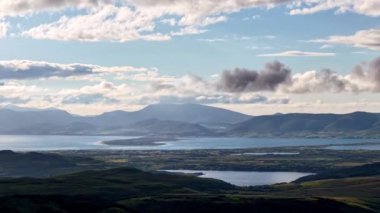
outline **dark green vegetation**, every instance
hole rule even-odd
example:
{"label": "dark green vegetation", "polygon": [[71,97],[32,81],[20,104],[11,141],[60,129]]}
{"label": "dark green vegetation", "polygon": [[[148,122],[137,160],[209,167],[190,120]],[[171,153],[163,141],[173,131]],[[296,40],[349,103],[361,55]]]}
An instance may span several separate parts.
{"label": "dark green vegetation", "polygon": [[[0,180],[0,211],[5,212],[39,212],[43,211],[56,212],[77,212],[81,211],[100,212],[225,212],[250,212],[254,211],[261,212],[375,212],[377,205],[376,190],[380,185],[378,180],[371,186],[375,187],[362,192],[360,198],[352,197],[339,197],[339,192],[333,192],[325,185],[323,191],[328,194],[328,198],[320,198],[317,194],[322,190],[318,187],[303,182],[303,185],[289,184],[265,188],[255,188],[247,189],[235,187],[224,182],[210,179],[203,179],[191,176],[152,172],[144,172],[139,170],[127,168],[120,168],[102,171],[90,171],[44,179],[32,179],[28,178]],[[309,191],[311,194],[296,193],[298,190]],[[365,185],[358,185],[358,190]]]}
{"label": "dark green vegetation", "polygon": [[0,177],[21,177],[25,176],[32,177],[45,177],[52,176],[60,174],[65,174],[90,169],[100,168],[104,168],[104,164],[96,161],[90,158],[74,157],[67,157],[55,154],[43,154],[34,152],[28,153],[17,153],[10,151],[0,151]]}
{"label": "dark green vegetation", "polygon": [[[241,149],[229,150],[178,150],[174,151],[166,150],[150,150],[142,151],[133,150],[129,151],[125,150],[95,151],[59,151],[58,153],[66,156],[85,157],[89,157],[116,166],[123,166],[134,167],[145,170],[164,170],[177,169],[210,170],[253,171],[292,171],[318,173],[334,171],[338,169],[348,168],[365,164],[380,162],[380,151],[368,151],[362,150],[340,151],[323,149],[323,147],[287,147],[282,148]],[[272,153],[274,152],[300,153],[296,155],[238,155],[244,153]]]}
{"label": "dark green vegetation", "polygon": [[365,165],[352,168],[340,169],[333,171],[318,174],[309,176],[303,177],[297,180],[296,182],[302,182],[329,179],[349,178],[356,177],[369,176],[380,175],[380,161],[379,163],[367,164]]}
{"label": "dark green vegetation", "polygon": [[0,134],[15,134],[34,135],[38,134],[63,135],[145,135],[194,136],[229,136],[262,137],[298,137],[303,138],[307,137],[330,138],[334,137],[367,138],[380,138],[380,115],[375,113],[358,112],[347,114],[280,114],[254,117],[231,111],[207,106],[192,104],[159,104],[148,106],[141,110],[134,112],[117,111],[105,113],[101,115],[85,117],[71,115],[65,111],[55,110],[31,111],[21,111],[5,109],[0,110]]}
{"label": "dark green vegetation", "polygon": [[[0,212],[200,212],[283,212],[287,213],[310,212],[380,212],[380,151],[367,151],[363,150],[341,151],[328,150],[321,146],[293,147],[228,150],[139,151],[88,150],[58,151],[54,153],[16,153],[9,151],[0,152],[0,168],[4,171],[0,180]],[[311,172],[319,174],[302,178],[292,183],[240,188],[218,180],[199,178],[193,175],[183,175],[151,171],[159,169],[233,170],[256,171],[288,171]],[[296,153],[291,155],[252,155],[252,153]],[[34,177],[46,177],[38,180]]]}
{"label": "dark green vegetation", "polygon": [[247,136],[251,137],[255,136],[284,137],[350,137],[357,138],[380,137],[380,115],[378,114],[362,112],[356,112],[354,113],[340,115],[336,114],[281,114],[265,116],[258,116],[232,126],[227,132],[228,135]]}
{"label": "dark green vegetation", "polygon": [[[337,151],[320,149],[316,147],[292,147],[285,148],[230,150],[157,151],[60,151],[64,155],[33,153],[16,153],[8,151],[0,152],[0,167],[14,169],[7,172],[13,176],[46,176],[65,173],[64,175],[42,179],[24,178],[0,180],[0,212],[89,212],[246,212],[256,211],[263,212],[375,212],[379,209],[380,166],[379,151]],[[218,180],[197,178],[196,176],[144,171],[130,168],[118,168],[107,170],[86,171],[70,174],[66,173],[92,169],[110,168],[122,166],[135,166],[146,170],[184,168],[193,169],[291,171],[324,171],[318,176],[311,176],[304,180],[289,184],[243,188],[236,187]],[[238,155],[242,153],[262,153],[285,152],[300,153],[296,155]],[[374,163],[370,165],[363,164]]]}

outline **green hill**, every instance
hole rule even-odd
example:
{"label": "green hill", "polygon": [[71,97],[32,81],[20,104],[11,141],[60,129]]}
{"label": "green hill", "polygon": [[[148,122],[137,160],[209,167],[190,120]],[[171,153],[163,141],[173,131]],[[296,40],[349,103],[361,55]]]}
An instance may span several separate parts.
{"label": "green hill", "polygon": [[53,154],[44,154],[35,152],[21,153],[10,151],[0,151],[0,177],[44,177],[55,176],[60,174],[64,174],[76,172],[96,168],[98,164],[102,164],[89,158],[75,157],[67,157],[59,155]]}
{"label": "green hill", "polygon": [[355,177],[367,176],[380,175],[380,161],[379,163],[369,164],[361,166],[353,167],[350,168],[337,170],[319,174],[307,176],[301,178],[295,181],[296,182],[302,182],[318,180],[329,179],[337,179]]}
{"label": "green hill", "polygon": [[337,213],[344,212],[374,212],[366,207],[356,205],[350,205],[335,199],[329,199],[318,197],[306,197],[296,193],[289,196],[281,196],[280,193],[287,193],[281,188],[276,188],[277,192],[271,193],[236,187],[218,180],[200,178],[189,175],[182,175],[158,172],[146,172],[130,168],[120,168],[102,171],[90,171],[44,179],[23,178],[19,179],[0,180],[0,212],[111,212],[250,212],[255,211],[267,213],[272,212],[294,213],[301,212],[333,212]]}

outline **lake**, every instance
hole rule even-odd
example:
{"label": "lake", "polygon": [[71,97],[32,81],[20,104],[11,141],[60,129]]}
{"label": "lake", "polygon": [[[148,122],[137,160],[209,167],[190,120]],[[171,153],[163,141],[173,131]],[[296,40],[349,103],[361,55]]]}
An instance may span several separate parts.
{"label": "lake", "polygon": [[212,178],[222,180],[237,186],[250,186],[269,185],[279,183],[284,183],[284,182],[288,183],[293,181],[299,178],[313,174],[311,173],[289,172],[267,172],[245,171],[216,171],[194,170],[164,170],[168,172],[179,173],[185,173],[189,174],[194,173],[203,173],[198,177],[207,178]]}
{"label": "lake", "polygon": [[373,145],[350,145],[336,146],[332,146],[326,147],[327,149],[338,150],[380,150],[380,144],[375,144]]}
{"label": "lake", "polygon": [[[95,150],[93,149],[104,150],[120,149],[127,150],[181,150],[204,149],[233,149],[256,148],[289,147],[299,146],[340,145],[344,144],[346,145],[364,143],[368,146],[368,143],[379,143],[380,140],[372,139],[300,139],[252,138],[188,138],[175,141],[164,142],[156,146],[111,146],[103,144],[102,141],[116,140],[133,138],[135,137],[115,136],[38,136],[34,135],[30,136],[10,135],[0,135],[0,150],[31,151],[46,150]],[[377,150],[380,150],[379,144],[377,144]]]}

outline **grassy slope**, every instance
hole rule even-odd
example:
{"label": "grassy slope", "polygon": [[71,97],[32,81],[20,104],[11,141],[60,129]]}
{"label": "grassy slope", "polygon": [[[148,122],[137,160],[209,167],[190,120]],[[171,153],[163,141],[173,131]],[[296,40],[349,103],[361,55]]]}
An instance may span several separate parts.
{"label": "grassy slope", "polygon": [[54,176],[62,174],[66,174],[91,169],[99,168],[99,166],[104,167],[103,163],[94,160],[90,158],[78,157],[66,157],[61,155],[53,154],[44,154],[35,152],[23,153],[19,153],[11,151],[0,151],[0,177],[22,177],[26,176],[31,177],[45,177]]}
{"label": "grassy slope", "polygon": [[330,173],[323,173],[319,175],[315,175],[303,177],[292,183],[276,185],[268,187],[262,187],[261,190],[264,194],[268,194],[275,197],[324,197],[359,206],[364,207],[368,209],[380,211],[380,163],[375,163],[366,165],[354,167],[347,169],[336,170]]}
{"label": "grassy slope", "polygon": [[[332,192],[334,199],[309,198],[317,195],[316,191],[312,191],[313,186],[295,184],[279,186],[268,191],[254,191],[238,188],[218,180],[197,178],[197,177],[164,173],[153,173],[127,168],[121,168],[102,171],[91,171],[45,179],[33,179],[29,178],[0,180],[0,212],[14,212],[25,210],[32,212],[52,211],[56,210],[73,212],[83,209],[93,212],[103,210],[113,210],[123,212],[212,212],[216,210],[220,212],[244,212],[256,209],[262,212],[370,212],[360,206],[351,206],[335,199],[341,198]],[[304,193],[304,189],[311,191],[307,197]],[[380,183],[376,182],[371,187],[378,187]],[[371,196],[371,191],[364,196]]]}
{"label": "grassy slope", "polygon": [[266,193],[276,197],[323,197],[341,201],[348,204],[352,204],[374,210],[380,211],[380,175],[375,176],[330,179],[304,182],[280,185],[272,187],[271,190],[267,190]]}
{"label": "grassy slope", "polygon": [[297,180],[296,182],[301,182],[318,180],[329,179],[345,178],[354,177],[369,176],[376,175],[380,174],[380,162],[378,163],[368,164],[366,165],[349,168],[332,171],[314,175],[303,177]]}

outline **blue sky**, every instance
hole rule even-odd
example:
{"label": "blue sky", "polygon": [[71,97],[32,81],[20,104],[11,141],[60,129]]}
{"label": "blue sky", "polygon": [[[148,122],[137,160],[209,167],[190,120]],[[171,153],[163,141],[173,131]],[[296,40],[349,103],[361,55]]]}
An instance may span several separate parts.
{"label": "blue sky", "polygon": [[[187,1],[120,1],[60,0],[54,3],[44,0],[21,0],[17,3],[28,3],[26,8],[21,8],[15,3],[0,3],[0,81],[3,85],[0,94],[3,106],[12,105],[43,108],[50,107],[60,108],[77,113],[99,113],[116,109],[132,110],[150,104],[164,101],[175,102],[193,102],[216,105],[253,114],[267,114],[279,111],[279,105],[286,112],[301,110],[314,112],[323,106],[323,112],[337,112],[346,105],[353,106],[345,111],[363,110],[376,111],[379,106],[380,68],[375,66],[380,49],[380,4],[375,0],[358,1],[323,0],[318,2],[307,1],[273,0],[271,5],[258,1],[246,0],[196,1],[191,4]],[[235,69],[244,69],[248,75],[262,72],[267,64],[276,60],[292,72],[275,85],[259,87],[263,82],[256,80],[245,84],[243,89],[230,88],[225,85],[233,80],[239,83],[245,81]],[[23,101],[16,101],[8,92],[16,89],[25,88]],[[91,69],[88,73],[76,73],[79,68],[72,64],[81,64],[80,69]],[[358,66],[362,66],[363,76],[351,72]],[[112,91],[102,90],[101,84],[112,84]],[[225,70],[229,70],[233,79],[226,79]],[[323,69],[330,69],[331,73],[319,73]],[[159,92],[151,88],[170,88]],[[69,105],[67,99],[78,101]],[[200,87],[192,90],[192,83]],[[260,112],[251,110],[260,107]],[[82,104],[80,96],[86,100]],[[92,103],[90,97],[96,97]]]}

